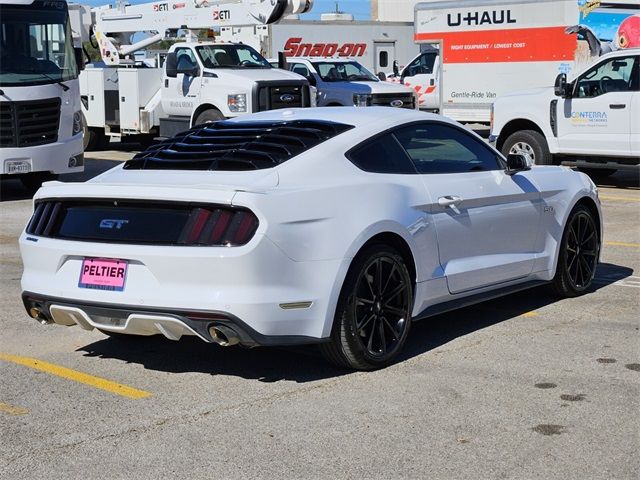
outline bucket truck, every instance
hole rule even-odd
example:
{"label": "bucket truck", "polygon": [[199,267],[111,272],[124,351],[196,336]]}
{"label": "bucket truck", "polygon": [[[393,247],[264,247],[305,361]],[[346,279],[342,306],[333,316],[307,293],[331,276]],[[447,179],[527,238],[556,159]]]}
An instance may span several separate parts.
{"label": "bucket truck", "polygon": [[[122,1],[113,8],[106,6],[93,9],[94,36],[106,67],[86,69],[81,78],[82,111],[86,119],[86,134],[87,148],[100,148],[109,137],[121,137],[129,135],[172,136],[192,125],[269,109],[311,106],[313,100],[307,79],[296,74],[274,68],[256,51],[248,45],[228,43],[197,41],[196,31],[226,26],[263,25],[277,21],[286,15],[304,13],[312,7],[312,0],[168,0],[127,6]],[[179,30],[188,32],[190,39],[172,44],[162,68],[135,68],[129,55],[158,41],[176,37]],[[148,37],[138,39],[144,31]]]}
{"label": "bucket truck", "polygon": [[79,19],[78,27],[72,29],[70,14],[71,7],[63,0],[1,0],[0,5],[0,173],[3,178],[19,178],[27,189],[35,191],[44,180],[52,179],[59,174],[78,172],[84,168],[81,106],[78,75],[83,66],[81,26],[83,13],[88,22],[88,11],[78,5],[73,7],[74,16]]}

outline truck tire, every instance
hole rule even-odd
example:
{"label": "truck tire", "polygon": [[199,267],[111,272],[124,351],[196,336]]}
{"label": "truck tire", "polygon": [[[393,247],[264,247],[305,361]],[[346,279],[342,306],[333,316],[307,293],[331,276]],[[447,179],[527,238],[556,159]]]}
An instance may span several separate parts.
{"label": "truck tire", "polygon": [[219,110],[215,109],[210,109],[202,112],[197,116],[194,126],[206,123],[209,123],[221,120],[225,118]]}
{"label": "truck tire", "polygon": [[110,137],[106,136],[104,129],[98,128],[88,127],[87,129],[88,133],[85,137],[84,141],[85,147],[85,151],[95,151],[108,149],[110,141]]}
{"label": "truck tire", "polygon": [[545,137],[540,133],[534,130],[524,130],[515,132],[508,137],[505,142],[502,149],[502,153],[506,156],[510,154],[517,154],[524,155],[529,160],[531,164],[542,165],[553,165],[553,158],[549,150]]}

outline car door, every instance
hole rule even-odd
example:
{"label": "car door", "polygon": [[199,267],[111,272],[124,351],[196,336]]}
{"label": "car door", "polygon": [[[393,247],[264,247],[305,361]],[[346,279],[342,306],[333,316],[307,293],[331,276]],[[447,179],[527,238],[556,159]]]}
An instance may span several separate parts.
{"label": "car door", "polygon": [[453,125],[437,122],[422,122],[396,130],[394,134],[412,160],[422,180],[429,198],[431,215],[435,223],[440,264],[446,277],[450,293],[455,294],[527,277],[531,274],[536,256],[535,247],[541,219],[541,195],[525,171],[512,176],[506,174],[501,157],[472,133]]}
{"label": "car door", "polygon": [[615,57],[601,62],[577,78],[573,91],[572,98],[560,99],[558,107],[558,142],[562,153],[578,154],[582,153],[595,154],[629,156],[631,152],[630,140],[632,117],[632,100],[634,84],[636,91],[638,71],[636,65],[639,57],[630,55],[623,57]]}
{"label": "car door", "polygon": [[[193,76],[182,73],[178,73],[175,78],[165,76],[163,96],[163,108],[166,113],[179,116],[190,116],[196,106],[200,103],[199,99],[200,95],[202,67],[198,76]],[[199,65],[194,52],[191,48],[185,47],[175,48],[178,71],[195,67]]]}

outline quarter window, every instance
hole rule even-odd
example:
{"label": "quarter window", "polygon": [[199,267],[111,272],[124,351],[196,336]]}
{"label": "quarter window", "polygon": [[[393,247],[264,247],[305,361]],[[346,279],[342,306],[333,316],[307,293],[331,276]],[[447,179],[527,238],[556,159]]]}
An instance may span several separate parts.
{"label": "quarter window", "polygon": [[436,123],[414,125],[396,130],[394,133],[399,143],[404,147],[419,174],[426,174],[461,173],[479,171],[499,170],[503,168],[496,153],[470,134],[452,126]]}
{"label": "quarter window", "polygon": [[367,172],[391,174],[415,174],[416,172],[410,160],[402,148],[392,134],[384,134],[369,141],[357,147],[346,155],[358,168]]}

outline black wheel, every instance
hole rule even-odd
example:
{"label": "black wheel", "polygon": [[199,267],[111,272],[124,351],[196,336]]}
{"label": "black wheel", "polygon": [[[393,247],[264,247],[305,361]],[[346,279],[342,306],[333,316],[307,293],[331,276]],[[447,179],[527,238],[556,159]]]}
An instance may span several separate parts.
{"label": "black wheel", "polygon": [[106,135],[103,128],[99,128],[87,127],[88,134],[83,141],[85,145],[85,151],[97,151],[104,150],[108,149],[110,141],[110,137]]}
{"label": "black wheel", "polygon": [[44,182],[57,179],[57,175],[53,174],[49,172],[34,172],[32,173],[20,175],[21,182],[26,189],[32,194],[36,192],[41,186]]}
{"label": "black wheel", "polygon": [[501,152],[506,156],[510,154],[517,154],[525,156],[530,164],[545,165],[553,165],[553,158],[549,151],[546,140],[542,134],[534,130],[523,130],[512,134],[506,139]]}
{"label": "black wheel", "polygon": [[411,277],[402,257],[393,249],[385,245],[373,245],[357,256],[348,273],[338,301],[330,341],[320,345],[320,350],[329,361],[339,366],[363,370],[371,370],[389,365],[400,351],[405,343],[411,324],[411,311],[413,304],[413,289]]}
{"label": "black wheel", "polygon": [[594,277],[599,256],[600,246],[599,230],[591,212],[585,206],[579,205],[574,208],[569,217],[561,242],[556,272],[553,282],[553,288],[560,295],[566,297],[573,297],[581,295],[590,287]]}
{"label": "black wheel", "polygon": [[220,111],[214,109],[210,109],[202,112],[198,115],[194,124],[194,125],[198,125],[217,121],[222,120],[225,118]]}

